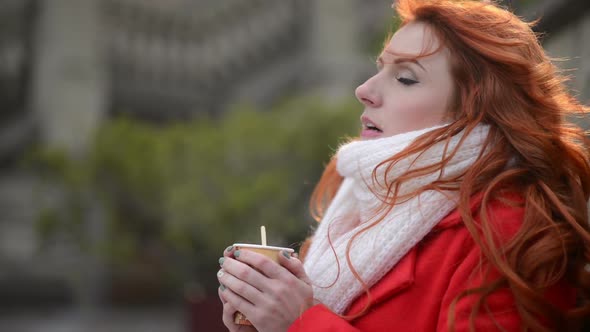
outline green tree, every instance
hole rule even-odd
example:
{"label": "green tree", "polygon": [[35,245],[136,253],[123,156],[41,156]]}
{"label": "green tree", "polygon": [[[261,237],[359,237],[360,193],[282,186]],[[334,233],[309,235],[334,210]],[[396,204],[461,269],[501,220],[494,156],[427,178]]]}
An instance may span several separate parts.
{"label": "green tree", "polygon": [[49,184],[63,187],[65,200],[61,206],[48,207],[40,216],[39,231],[49,246],[56,234],[68,234],[84,247],[88,238],[85,226],[85,210],[97,200],[105,211],[105,238],[97,247],[87,248],[102,253],[115,268],[123,267],[154,248],[161,256],[166,277],[173,281],[182,282],[194,278],[212,288],[218,258],[226,246],[235,242],[258,242],[259,225],[266,225],[270,244],[296,246],[308,234],[311,222],[307,209],[309,196],[326,163],[345,136],[358,134],[359,104],[352,101],[328,105],[313,97],[288,101],[266,111],[244,106],[234,108],[218,120],[200,118],[193,121],[159,126],[127,118],[120,118],[107,122],[100,130],[87,158],[80,160],[65,157],[64,152],[43,150],[36,154],[36,165],[42,169]]}

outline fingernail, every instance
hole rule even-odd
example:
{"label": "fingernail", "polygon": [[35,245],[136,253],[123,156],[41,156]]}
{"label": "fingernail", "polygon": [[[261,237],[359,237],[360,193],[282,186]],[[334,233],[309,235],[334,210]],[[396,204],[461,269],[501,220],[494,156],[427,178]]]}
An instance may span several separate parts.
{"label": "fingernail", "polygon": [[234,257],[238,258],[239,257],[241,253],[240,250],[236,250],[234,253]]}
{"label": "fingernail", "polygon": [[226,252],[231,252],[231,251],[233,248],[233,246],[229,246],[226,248]]}
{"label": "fingernail", "polygon": [[224,274],[223,270],[219,270],[217,274],[217,277],[220,278],[224,275]]}
{"label": "fingernail", "polygon": [[221,283],[219,287],[221,291],[223,291],[227,288],[222,284]]}
{"label": "fingernail", "polygon": [[290,253],[289,253],[286,251],[282,251],[283,257],[284,255],[287,259],[291,259],[291,257]]}
{"label": "fingernail", "polygon": [[223,265],[225,259],[226,258],[223,257],[219,258],[219,265]]}

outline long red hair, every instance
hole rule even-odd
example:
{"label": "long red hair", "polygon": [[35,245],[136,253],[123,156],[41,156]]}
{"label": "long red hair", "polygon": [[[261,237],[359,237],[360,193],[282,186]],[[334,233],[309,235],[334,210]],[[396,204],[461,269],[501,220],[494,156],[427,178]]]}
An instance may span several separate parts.
{"label": "long red hair", "polygon": [[[545,53],[529,23],[524,22],[513,14],[489,2],[435,0],[398,0],[395,7],[404,25],[416,21],[426,23],[450,52],[450,59],[455,86],[454,99],[448,110],[454,120],[452,124],[422,136],[405,150],[383,162],[379,167],[393,167],[397,161],[456,135],[463,130],[469,132],[481,122],[490,125],[489,136],[484,144],[486,152],[459,178],[437,181],[409,195],[415,196],[426,190],[458,190],[460,195],[458,207],[465,225],[482,251],[485,265],[500,273],[501,279],[459,295],[457,299],[473,293],[480,294],[479,303],[473,310],[470,322],[489,294],[501,288],[510,288],[525,329],[548,331],[550,327],[575,328],[573,322],[587,316],[590,311],[590,304],[582,303],[578,308],[562,311],[544,299],[544,292],[559,281],[567,281],[587,299],[590,294],[590,273],[583,269],[590,260],[590,239],[587,204],[590,193],[590,153],[588,140],[581,129],[567,122],[566,116],[587,114],[590,109],[580,103],[566,91],[565,80]],[[523,199],[524,219],[518,233],[506,243],[498,243],[487,219],[486,207],[491,200],[503,197],[506,191],[517,192]],[[311,213],[319,222],[343,180],[336,170],[334,157],[326,168],[311,197]],[[412,170],[398,178],[385,180],[390,192],[383,209],[390,209],[399,198],[396,191],[402,183],[416,177],[441,170],[459,147],[449,151],[435,167]],[[468,203],[476,193],[483,197],[478,213],[482,221],[476,225]],[[454,329],[454,313],[450,310],[449,328]],[[353,273],[362,281],[353,267]],[[302,248],[304,252],[309,240]]]}

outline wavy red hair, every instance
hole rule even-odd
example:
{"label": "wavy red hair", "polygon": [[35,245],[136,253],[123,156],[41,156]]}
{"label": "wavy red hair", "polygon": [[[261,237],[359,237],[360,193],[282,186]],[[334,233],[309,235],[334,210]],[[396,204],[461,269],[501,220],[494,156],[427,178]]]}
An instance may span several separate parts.
{"label": "wavy red hair", "polygon": [[[545,53],[530,25],[513,14],[490,2],[434,0],[398,0],[395,8],[402,21],[402,26],[412,22],[425,22],[450,52],[450,59],[455,86],[454,100],[449,108],[452,124],[424,135],[405,150],[383,162],[377,167],[393,167],[400,159],[421,151],[438,142],[448,140],[463,130],[469,132],[480,123],[488,124],[491,130],[485,143],[486,153],[460,177],[438,181],[409,195],[413,197],[426,190],[458,190],[460,195],[459,208],[464,223],[483,252],[483,265],[500,273],[500,279],[460,295],[456,300],[473,293],[480,294],[479,303],[473,310],[470,322],[489,294],[501,288],[509,288],[513,294],[525,330],[548,331],[556,327],[575,330],[577,321],[589,315],[590,305],[582,300],[576,309],[561,311],[545,299],[544,292],[559,281],[566,281],[579,290],[584,299],[590,297],[590,273],[583,269],[590,260],[590,239],[587,204],[590,193],[590,157],[589,142],[582,130],[567,121],[566,116],[587,114],[590,109],[577,101],[565,88],[566,77],[561,74]],[[491,200],[502,198],[506,192],[517,192],[523,199],[524,219],[518,233],[506,243],[499,243],[487,218],[486,207]],[[336,170],[334,157],[326,168],[311,197],[311,214],[319,221],[343,180]],[[385,179],[389,192],[383,208],[388,211],[399,199],[397,189],[403,183],[423,174],[440,171],[452,157],[456,150],[447,153],[438,164],[428,168],[412,170],[397,179]],[[468,203],[475,194],[483,196],[478,213],[482,221],[476,225]],[[450,311],[449,329],[454,329],[454,314]],[[308,241],[302,247],[303,256],[308,245]],[[375,170],[373,180],[378,181]]]}

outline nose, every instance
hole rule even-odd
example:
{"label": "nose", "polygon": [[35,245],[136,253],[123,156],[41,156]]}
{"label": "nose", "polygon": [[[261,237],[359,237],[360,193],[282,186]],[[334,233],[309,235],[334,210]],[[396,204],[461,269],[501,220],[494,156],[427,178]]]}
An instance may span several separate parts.
{"label": "nose", "polygon": [[355,95],[358,100],[364,105],[369,107],[376,108],[381,106],[382,100],[375,88],[374,75],[365,82],[357,87],[355,91]]}

